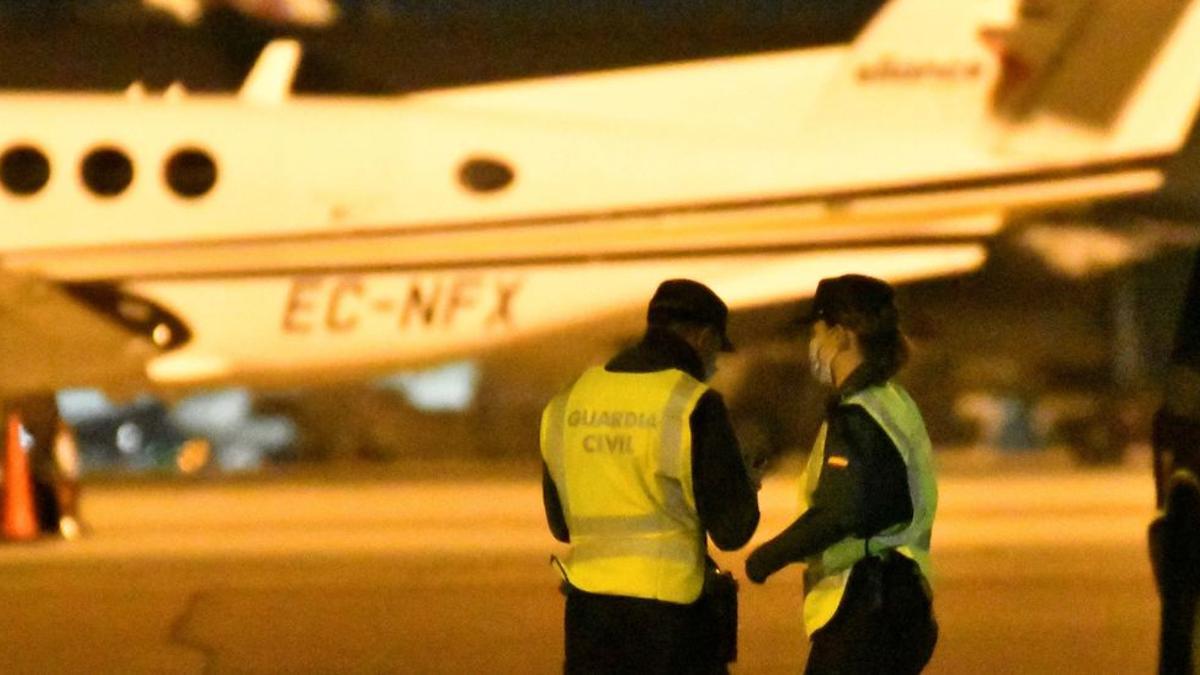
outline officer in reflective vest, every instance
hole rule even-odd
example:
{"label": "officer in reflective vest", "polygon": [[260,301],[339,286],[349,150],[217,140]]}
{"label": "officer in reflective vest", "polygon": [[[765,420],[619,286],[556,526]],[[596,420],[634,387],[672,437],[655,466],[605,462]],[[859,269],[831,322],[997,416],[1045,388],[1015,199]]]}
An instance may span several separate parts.
{"label": "officer in reflective vest", "polygon": [[642,340],[601,367],[589,369],[545,408],[541,426],[541,449],[544,462],[543,492],[548,525],[556,538],[572,545],[561,566],[566,594],[566,672],[725,673],[725,664],[715,656],[713,626],[705,609],[706,533],[722,551],[741,548],[753,534],[759,518],[756,491],[748,476],[721,397],[704,383],[714,372],[718,352],[733,350],[726,333],[727,307],[708,287],[691,280],[669,280],[659,286],[648,307],[648,327]]}
{"label": "officer in reflective vest", "polygon": [[918,409],[905,390],[891,380],[908,357],[891,286],[880,280],[855,274],[820,281],[809,314],[800,321],[811,326],[808,361],[816,379],[835,390],[800,484],[802,513],[790,527],[754,551],[746,562],[746,574],[757,584],[789,563],[805,563],[804,625],[812,643],[805,673],[919,673],[929,661],[938,635],[932,611],[930,544],[937,497],[930,442]]}
{"label": "officer in reflective vest", "polygon": [[1151,559],[1161,601],[1159,674],[1197,673],[1200,638],[1197,629],[1197,618],[1200,613],[1200,253],[1194,260],[1191,280],[1179,321],[1161,409],[1155,417],[1152,441],[1157,505],[1161,513],[1150,526]]}

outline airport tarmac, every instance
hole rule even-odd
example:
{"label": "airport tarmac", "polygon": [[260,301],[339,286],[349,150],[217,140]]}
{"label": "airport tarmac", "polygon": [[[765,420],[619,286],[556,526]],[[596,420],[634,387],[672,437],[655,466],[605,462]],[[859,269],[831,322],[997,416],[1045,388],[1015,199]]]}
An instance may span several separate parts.
{"label": "airport tarmac", "polygon": [[[544,527],[536,466],[456,465],[453,471],[427,465],[369,475],[311,475],[235,481],[101,482],[88,486],[83,509],[93,532],[86,540],[0,544],[1,673],[116,673],[286,672],[307,673],[551,673],[560,670],[562,603],[547,556],[559,550]],[[1144,465],[1079,472],[1063,462],[987,461],[947,461],[935,539],[936,605],[943,635],[929,673],[1153,673],[1157,653],[1157,604],[1145,552],[1144,531],[1152,512],[1152,483]],[[805,652],[799,619],[800,569],[788,569],[763,586],[742,585],[741,656],[734,673],[796,673]],[[756,542],[781,530],[795,514],[796,475],[787,469],[767,480],[761,494],[764,516]],[[744,552],[717,555],[719,562],[741,574]]]}

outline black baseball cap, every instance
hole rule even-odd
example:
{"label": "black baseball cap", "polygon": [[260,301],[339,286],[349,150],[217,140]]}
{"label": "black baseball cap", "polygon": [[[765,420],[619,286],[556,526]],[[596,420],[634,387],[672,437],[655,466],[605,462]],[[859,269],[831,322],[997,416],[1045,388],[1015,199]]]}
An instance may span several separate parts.
{"label": "black baseball cap", "polygon": [[848,316],[855,315],[869,318],[878,323],[880,319],[894,327],[899,322],[894,302],[894,291],[890,284],[877,278],[855,274],[823,279],[819,282],[811,306],[795,322],[801,325],[810,325],[821,319],[832,325],[843,324]]}
{"label": "black baseball cap", "polygon": [[689,279],[671,279],[660,284],[649,304],[647,314],[648,324],[660,324],[674,320],[711,326],[717,329],[722,340],[721,351],[734,352],[734,346],[728,337],[726,330],[728,314],[727,305],[709,288],[703,284]]}

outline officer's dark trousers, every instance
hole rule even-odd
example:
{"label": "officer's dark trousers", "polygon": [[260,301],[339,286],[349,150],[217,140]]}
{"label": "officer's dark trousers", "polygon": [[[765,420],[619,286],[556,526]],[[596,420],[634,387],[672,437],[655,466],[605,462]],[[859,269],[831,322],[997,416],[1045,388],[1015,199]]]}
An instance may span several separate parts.
{"label": "officer's dark trousers", "polygon": [[727,669],[705,653],[705,648],[713,645],[709,627],[697,605],[682,605],[628,597],[600,595],[573,590],[567,594],[565,621],[566,656],[564,672],[570,675],[603,673],[672,674],[726,673]]}
{"label": "officer's dark trousers", "polygon": [[805,674],[810,675],[916,675],[929,663],[938,638],[938,628],[932,612],[931,602],[914,563],[896,553],[889,563],[879,565],[868,574],[861,562],[852,573],[838,611],[828,624],[813,634]]}
{"label": "officer's dark trousers", "polygon": [[1196,656],[1194,651],[1197,611],[1200,600],[1200,494],[1192,481],[1183,481],[1173,486],[1166,498],[1166,515],[1151,527],[1152,558],[1155,562],[1155,571],[1161,598],[1160,675],[1193,675]]}

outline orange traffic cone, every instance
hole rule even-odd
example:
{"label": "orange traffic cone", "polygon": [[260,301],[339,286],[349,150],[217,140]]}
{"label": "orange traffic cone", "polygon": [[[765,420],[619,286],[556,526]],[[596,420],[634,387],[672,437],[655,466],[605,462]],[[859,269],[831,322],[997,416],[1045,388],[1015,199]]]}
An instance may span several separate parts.
{"label": "orange traffic cone", "polygon": [[7,417],[6,450],[4,478],[3,519],[2,525],[3,535],[8,540],[29,540],[38,536],[38,524],[35,516],[28,458],[21,442],[21,427],[20,418],[17,413],[9,413]]}

